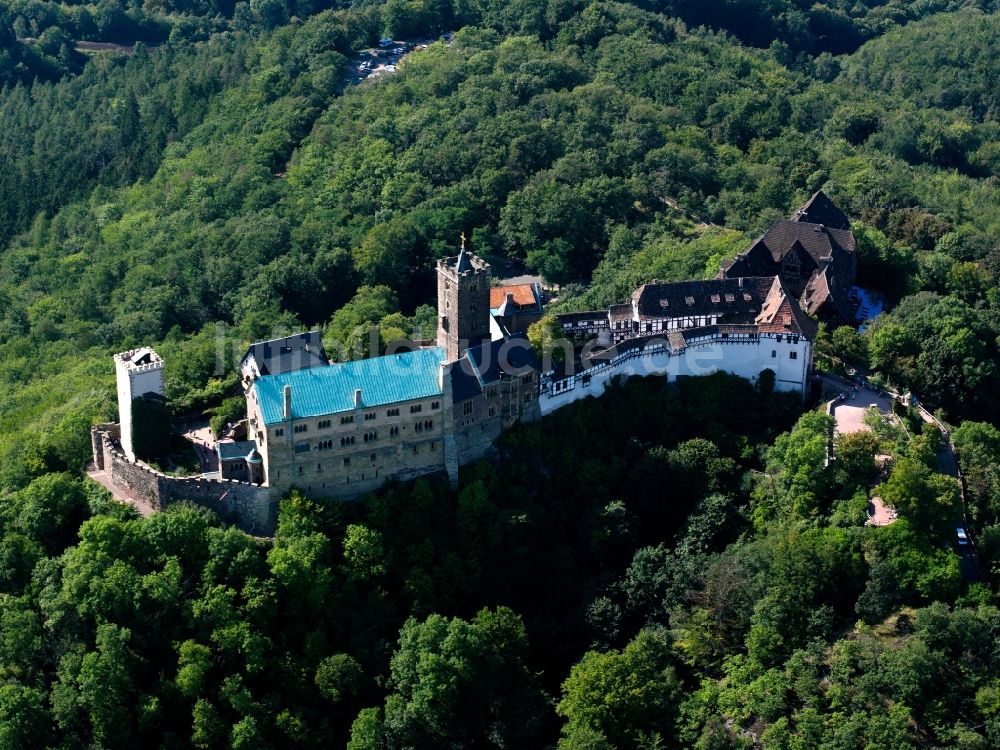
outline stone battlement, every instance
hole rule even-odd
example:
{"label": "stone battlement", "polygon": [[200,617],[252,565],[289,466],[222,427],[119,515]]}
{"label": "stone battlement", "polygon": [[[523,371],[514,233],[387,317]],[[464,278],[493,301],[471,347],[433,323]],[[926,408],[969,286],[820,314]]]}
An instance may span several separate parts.
{"label": "stone battlement", "polygon": [[491,269],[491,265],[483,259],[468,251],[462,251],[472,266],[470,269],[459,271],[454,268],[455,256],[439,259],[437,262],[438,269],[446,271],[450,274],[460,277],[464,277],[473,275],[478,272],[487,271]]}
{"label": "stone battlement", "polygon": [[[156,352],[151,349],[145,348],[139,348],[126,351],[114,355],[117,364],[121,365],[129,372],[138,373],[162,370],[164,366],[164,361]],[[144,351],[148,352],[151,359],[149,363],[138,365],[132,362],[132,357],[138,353]]]}
{"label": "stone battlement", "polygon": [[139,460],[130,460],[120,449],[117,443],[120,427],[116,424],[101,424],[92,428],[92,442],[94,465],[103,471],[116,490],[130,500],[155,510],[164,510],[171,504],[185,500],[210,509],[249,534],[268,536],[273,534],[277,524],[277,499],[272,500],[270,488],[230,479],[217,479],[201,477],[177,477],[168,475]]}

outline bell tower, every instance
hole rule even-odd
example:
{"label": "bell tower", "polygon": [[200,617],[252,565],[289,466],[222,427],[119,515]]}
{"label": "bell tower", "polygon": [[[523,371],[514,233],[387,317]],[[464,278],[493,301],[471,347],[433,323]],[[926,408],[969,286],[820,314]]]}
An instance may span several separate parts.
{"label": "bell tower", "polygon": [[465,249],[466,242],[464,232],[461,237],[460,254],[439,260],[437,264],[438,284],[438,316],[437,345],[445,349],[447,362],[457,361],[468,347],[477,345],[490,338],[490,265]]}

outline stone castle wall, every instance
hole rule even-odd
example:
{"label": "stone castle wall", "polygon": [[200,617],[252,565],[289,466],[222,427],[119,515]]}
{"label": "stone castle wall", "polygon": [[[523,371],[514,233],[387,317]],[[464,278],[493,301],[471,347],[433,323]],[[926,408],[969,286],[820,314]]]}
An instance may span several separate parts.
{"label": "stone castle wall", "polygon": [[464,465],[475,461],[483,457],[495,443],[502,433],[502,425],[499,417],[495,417],[476,424],[455,428],[455,434],[458,450],[458,464]]}
{"label": "stone castle wall", "polygon": [[247,533],[264,536],[273,535],[277,524],[277,498],[272,498],[270,488],[232,480],[178,477],[166,475],[139,461],[132,461],[120,451],[115,442],[118,436],[118,425],[99,425],[92,428],[92,446],[95,466],[103,471],[118,492],[132,501],[157,511],[165,509],[175,502],[188,501],[212,510]]}

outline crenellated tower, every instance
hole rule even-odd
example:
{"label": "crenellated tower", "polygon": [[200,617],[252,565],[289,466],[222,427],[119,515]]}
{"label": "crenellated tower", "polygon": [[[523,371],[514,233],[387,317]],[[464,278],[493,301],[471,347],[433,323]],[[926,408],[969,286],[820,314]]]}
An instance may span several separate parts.
{"label": "crenellated tower", "polygon": [[116,367],[117,392],[121,430],[121,444],[124,452],[132,461],[137,460],[134,446],[135,438],[135,427],[132,407],[135,400],[152,394],[160,398],[164,397],[163,360],[152,348],[142,348],[116,354],[114,358]]}
{"label": "crenellated tower", "polygon": [[438,281],[438,318],[437,345],[445,348],[447,361],[457,361],[468,347],[490,339],[490,287],[491,269],[488,263],[466,250],[464,233],[459,254],[439,260],[437,265]]}

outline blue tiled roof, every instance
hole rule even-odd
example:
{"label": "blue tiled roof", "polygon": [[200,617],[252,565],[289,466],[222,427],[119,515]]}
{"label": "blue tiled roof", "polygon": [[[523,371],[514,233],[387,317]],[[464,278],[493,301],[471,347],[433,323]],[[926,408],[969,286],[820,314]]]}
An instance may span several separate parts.
{"label": "blue tiled roof", "polygon": [[350,411],[355,408],[355,389],[361,389],[363,407],[371,407],[440,395],[439,369],[446,356],[443,347],[435,347],[410,352],[302,370],[258,378],[254,383],[264,422],[268,425],[282,422],[284,385],[291,385],[293,419],[298,419]]}

